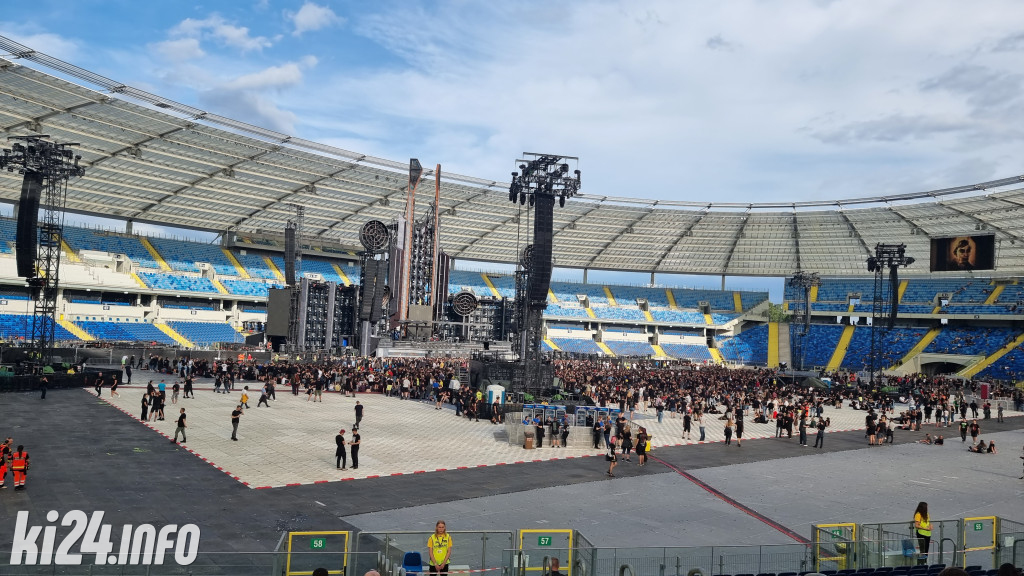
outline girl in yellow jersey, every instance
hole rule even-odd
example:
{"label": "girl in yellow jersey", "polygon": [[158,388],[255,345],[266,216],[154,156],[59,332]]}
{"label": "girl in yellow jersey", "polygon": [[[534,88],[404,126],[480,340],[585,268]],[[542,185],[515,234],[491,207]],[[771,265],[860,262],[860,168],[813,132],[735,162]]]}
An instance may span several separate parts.
{"label": "girl in yellow jersey", "polygon": [[931,524],[928,511],[928,507],[926,502],[920,502],[915,510],[914,517],[914,527],[916,535],[919,541],[920,551],[918,559],[918,564],[923,565],[927,564],[927,558],[931,535]]}
{"label": "girl in yellow jersey", "polygon": [[451,552],[452,544],[451,536],[446,532],[446,525],[443,520],[439,520],[435,526],[435,533],[430,536],[428,540],[429,560],[429,570],[431,574],[448,574],[449,562]]}

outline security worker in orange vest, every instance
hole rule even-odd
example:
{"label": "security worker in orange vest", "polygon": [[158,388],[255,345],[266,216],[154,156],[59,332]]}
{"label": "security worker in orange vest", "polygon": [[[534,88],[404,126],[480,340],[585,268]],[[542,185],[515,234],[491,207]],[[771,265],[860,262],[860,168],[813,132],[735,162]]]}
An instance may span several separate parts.
{"label": "security worker in orange vest", "polygon": [[8,467],[8,463],[11,452],[10,444],[12,443],[12,438],[8,438],[0,444],[0,489],[6,489],[5,481]]}
{"label": "security worker in orange vest", "polygon": [[12,454],[12,467],[14,478],[15,490],[25,490],[25,485],[26,474],[29,467],[29,455],[24,449],[24,445],[19,445],[16,452]]}

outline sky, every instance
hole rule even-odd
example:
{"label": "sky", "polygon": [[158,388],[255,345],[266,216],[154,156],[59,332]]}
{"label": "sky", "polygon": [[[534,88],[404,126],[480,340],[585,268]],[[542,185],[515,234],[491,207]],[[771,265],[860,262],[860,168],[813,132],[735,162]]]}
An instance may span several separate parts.
{"label": "sky", "polygon": [[1021,174],[1024,142],[1024,3],[1018,1],[906,0],[817,0],[700,2],[684,0],[532,1],[439,1],[227,0],[205,3],[133,0],[60,2],[13,2],[0,13],[0,33],[30,47],[118,81],[214,113],[353,151],[400,161],[416,156],[426,165],[440,163],[445,171],[506,182],[521,151],[579,156],[585,195],[700,201],[750,202],[836,199],[925,191]]}

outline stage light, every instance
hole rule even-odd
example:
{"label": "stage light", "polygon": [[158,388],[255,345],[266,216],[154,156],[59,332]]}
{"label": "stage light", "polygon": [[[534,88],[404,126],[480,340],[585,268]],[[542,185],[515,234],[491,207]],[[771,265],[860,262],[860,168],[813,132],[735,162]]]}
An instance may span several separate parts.
{"label": "stage light", "polygon": [[569,168],[568,164],[563,163],[560,167],[561,173],[565,174],[569,172]]}

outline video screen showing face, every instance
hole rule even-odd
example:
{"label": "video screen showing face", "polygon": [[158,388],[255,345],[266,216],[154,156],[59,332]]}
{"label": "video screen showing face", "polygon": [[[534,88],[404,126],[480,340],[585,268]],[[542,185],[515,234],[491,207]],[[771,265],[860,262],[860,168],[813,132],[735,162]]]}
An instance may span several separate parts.
{"label": "video screen showing face", "polygon": [[945,238],[935,238],[931,240],[931,271],[959,271],[990,270],[994,269],[994,235],[985,235],[981,236],[961,236]]}

